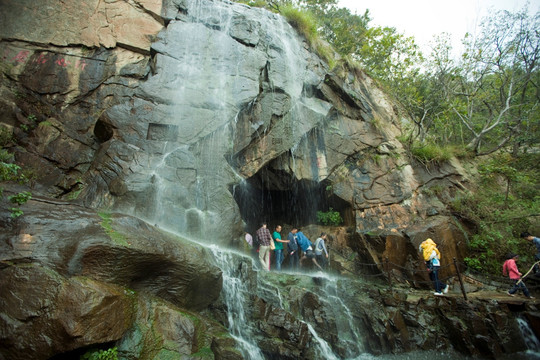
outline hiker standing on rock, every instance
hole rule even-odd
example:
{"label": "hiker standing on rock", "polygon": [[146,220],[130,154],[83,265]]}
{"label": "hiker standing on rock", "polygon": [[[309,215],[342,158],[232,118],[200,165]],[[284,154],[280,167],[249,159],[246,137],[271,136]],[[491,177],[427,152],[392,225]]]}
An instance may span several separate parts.
{"label": "hiker standing on rock", "polygon": [[277,271],[281,271],[281,267],[284,257],[283,252],[284,248],[283,244],[285,243],[289,243],[289,240],[283,240],[281,239],[281,235],[280,233],[282,228],[281,225],[277,225],[273,234],[272,235],[273,239],[275,243],[275,249],[274,249],[276,264],[276,269]]}
{"label": "hiker standing on rock", "polygon": [[296,270],[298,269],[299,259],[299,253],[300,249],[298,244],[297,241],[297,234],[296,236],[298,229],[296,228],[292,228],[287,238],[289,242],[287,247],[289,252],[289,261],[290,269],[292,270]]}
{"label": "hiker standing on rock", "polygon": [[259,248],[259,259],[261,263],[263,270],[269,271],[270,263],[270,248],[272,240],[272,236],[267,228],[267,224],[262,222],[262,226],[257,230],[256,234],[260,245]]}
{"label": "hiker standing on rock", "polygon": [[322,268],[326,268],[327,266],[327,260],[329,256],[325,243],[325,241],[327,238],[327,234],[323,232],[316,241],[314,247],[315,245],[315,253],[317,261],[321,266]]}
{"label": "hiker standing on rock", "polygon": [[438,274],[440,267],[440,253],[436,245],[432,239],[428,238],[419,245],[419,250],[422,254],[431,280],[433,281],[435,289],[434,295],[440,296],[448,292],[449,286],[445,284],[439,280]]}
{"label": "hiker standing on rock", "polygon": [[518,290],[521,290],[525,296],[530,299],[533,299],[524,283],[521,278],[521,274],[518,270],[516,263],[517,257],[519,256],[513,253],[509,253],[506,260],[503,265],[503,276],[509,276],[510,279],[514,281],[514,286],[506,293],[512,297]]}

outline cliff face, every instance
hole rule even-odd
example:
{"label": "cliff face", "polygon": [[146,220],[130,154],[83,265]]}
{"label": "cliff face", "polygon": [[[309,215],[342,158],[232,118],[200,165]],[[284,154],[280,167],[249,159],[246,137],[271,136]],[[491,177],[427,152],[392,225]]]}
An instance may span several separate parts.
{"label": "cliff face", "polygon": [[[105,207],[133,215],[189,236],[221,243],[242,232],[245,222],[250,228],[263,219],[302,226],[314,222],[316,210],[337,209],[358,234],[384,230],[415,240],[415,235],[406,233],[413,223],[425,223],[431,215],[446,215],[443,204],[422,194],[423,187],[436,185],[446,190],[457,187],[464,180],[459,167],[451,164],[427,170],[411,163],[396,137],[400,134],[398,115],[388,97],[366,75],[342,66],[332,73],[282,17],[257,8],[226,2],[178,0],[174,1],[58,2],[3,1],[1,6],[3,19],[0,48],[2,54],[1,123],[10,127],[15,136],[17,160],[33,170],[37,176],[36,191],[48,196],[72,199],[92,207]],[[449,244],[449,256],[457,255]]]}
{"label": "cliff face", "polygon": [[[261,220],[288,225],[304,226],[314,223],[317,210],[337,209],[346,220],[343,229],[330,228],[334,267],[345,272],[359,272],[358,263],[382,264],[385,258],[399,266],[392,270],[400,278],[426,280],[417,270],[422,268],[415,248],[428,236],[437,239],[445,265],[462,258],[465,239],[437,196],[429,195],[437,192],[448,199],[467,179],[456,161],[428,169],[411,161],[398,140],[401,121],[394,105],[368,76],[343,64],[331,71],[282,17],[257,8],[224,1],[197,0],[55,1],[0,1],[0,126],[12,137],[3,144],[33,176],[33,195],[70,202],[87,207],[56,214],[46,209],[25,212],[28,222],[3,222],[6,231],[3,235],[6,280],[33,277],[61,292],[52,291],[45,302],[73,303],[69,289],[77,288],[82,295],[108,299],[126,316],[116,322],[132,324],[135,318],[154,319],[175,316],[156,310],[160,305],[152,299],[138,306],[147,310],[137,314],[126,309],[133,306],[135,299],[122,297],[120,286],[139,288],[180,307],[198,311],[216,302],[217,294],[202,295],[192,289],[198,286],[187,280],[183,286],[171,285],[173,275],[193,280],[196,270],[218,294],[220,274],[205,263],[183,268],[195,259],[176,254],[169,242],[157,251],[146,241],[142,250],[120,250],[105,244],[92,208],[127,214],[203,242],[229,244],[247,227],[251,232]],[[111,338],[101,338],[101,330],[56,352],[117,339],[130,327],[122,325]],[[85,217],[94,219],[94,227],[85,232],[60,227],[62,215],[86,226]],[[141,270],[150,264],[154,274],[164,270],[165,283],[149,284]],[[128,216],[131,232],[138,233],[142,242],[148,225]],[[214,339],[214,353],[227,352],[230,339]],[[20,269],[19,261],[53,269],[54,274],[29,267]],[[306,234],[316,237],[321,227],[306,227]],[[46,236],[62,229],[65,238]],[[303,340],[306,329],[295,322]],[[53,323],[65,321],[47,313]],[[30,289],[11,289],[19,295]],[[95,281],[115,284],[104,288]],[[125,266],[111,265],[119,258]],[[271,350],[275,344],[258,344]],[[33,315],[22,314],[21,319],[31,319]],[[398,349],[389,345],[385,352]],[[77,276],[90,276],[90,282]]]}

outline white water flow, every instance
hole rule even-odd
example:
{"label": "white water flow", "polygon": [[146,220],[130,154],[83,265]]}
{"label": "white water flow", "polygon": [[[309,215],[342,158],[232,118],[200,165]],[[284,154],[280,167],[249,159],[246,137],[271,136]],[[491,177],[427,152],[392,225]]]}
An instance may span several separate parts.
{"label": "white water flow", "polygon": [[540,351],[540,341],[536,336],[526,320],[522,318],[517,318],[517,322],[518,322],[521,333],[528,349],[538,354]]}
{"label": "white water flow", "polygon": [[347,358],[357,356],[364,352],[363,343],[360,332],[352,313],[343,300],[343,296],[339,294],[338,280],[334,278],[330,278],[326,283],[324,289],[325,298],[331,305],[334,310],[340,341],[344,343],[347,350],[346,354]]}
{"label": "white water flow", "polygon": [[[235,251],[226,250],[214,245],[207,246],[213,254],[217,265],[221,268],[223,281],[222,296],[226,306],[228,327],[231,336],[235,339],[240,350],[245,358],[255,360],[265,358],[255,341],[257,334],[250,321],[247,310],[252,305],[248,302],[254,290],[249,288],[250,281],[249,276],[252,269],[252,259],[248,257],[244,258]],[[350,312],[343,302],[335,303],[328,303],[338,298],[336,281],[333,280],[331,285],[321,286],[320,298],[328,304],[327,308],[334,309],[334,317],[350,317]],[[279,290],[274,284],[265,280],[265,276],[257,276],[256,291],[261,297],[269,299],[275,299],[279,301],[271,301],[280,308],[288,312]],[[319,335],[313,325],[304,321],[308,327],[309,331],[312,336],[312,346],[317,347],[317,359],[343,359],[335,354],[328,342]],[[351,332],[350,325],[352,318],[345,321],[341,321],[337,324],[346,328],[339,332],[339,338],[345,340]],[[356,354],[352,356],[352,350],[347,354],[346,359],[366,359],[366,354]],[[310,276],[305,274],[287,275],[282,276]],[[348,340],[346,346],[352,346],[358,348]],[[327,289],[334,293],[327,293]]]}
{"label": "white water flow", "polygon": [[250,305],[245,303],[249,298],[249,291],[244,277],[238,263],[230,252],[224,250],[215,245],[209,247],[213,253],[218,266],[222,269],[223,287],[222,292],[224,301],[227,308],[227,315],[229,331],[232,336],[237,342],[243,355],[247,359],[254,359],[252,360],[264,359],[263,354],[253,340],[254,336],[248,320],[246,316],[246,306]]}

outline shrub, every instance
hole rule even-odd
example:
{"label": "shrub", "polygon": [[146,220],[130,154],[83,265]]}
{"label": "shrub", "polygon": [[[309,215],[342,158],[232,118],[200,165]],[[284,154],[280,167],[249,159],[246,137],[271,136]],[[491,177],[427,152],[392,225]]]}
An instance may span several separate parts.
{"label": "shrub", "polygon": [[[13,162],[14,160],[14,156],[11,152],[10,154],[6,149],[0,149],[0,163],[9,164]],[[1,176],[0,175],[0,180],[2,180]]]}
{"label": "shrub", "polygon": [[7,145],[13,141],[13,136],[11,130],[4,126],[0,126],[0,147],[3,147]]}
{"label": "shrub", "polygon": [[450,160],[454,155],[446,148],[440,147],[436,145],[429,144],[421,145],[417,144],[413,144],[410,149],[413,156],[418,160],[423,163],[431,163],[429,162],[441,163]]}
{"label": "shrub", "polygon": [[322,224],[325,225],[339,226],[343,223],[343,219],[338,211],[334,211],[333,208],[329,208],[329,211],[325,212],[319,211],[317,211],[317,221]]}
{"label": "shrub", "polygon": [[[20,166],[11,163],[7,163],[3,161],[0,161],[0,182],[5,181],[16,181],[23,184],[29,181],[27,177],[21,171]],[[21,205],[27,202],[31,197],[31,192],[21,192],[14,195],[9,196],[8,199],[11,203]],[[12,207],[10,210],[12,218],[16,218],[22,215],[24,213],[19,208]],[[4,160],[9,157],[5,151],[0,151],[0,157]],[[4,195],[3,194],[3,188],[0,187],[0,196]]]}
{"label": "shrub", "polygon": [[80,357],[80,360],[117,360],[118,358],[117,353],[117,349],[118,348],[114,347],[106,350],[90,350]]}

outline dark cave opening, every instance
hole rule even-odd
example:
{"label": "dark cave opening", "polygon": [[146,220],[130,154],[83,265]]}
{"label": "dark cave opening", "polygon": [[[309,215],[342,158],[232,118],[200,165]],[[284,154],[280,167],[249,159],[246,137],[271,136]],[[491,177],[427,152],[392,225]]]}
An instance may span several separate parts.
{"label": "dark cave opening", "polygon": [[94,135],[99,142],[103,143],[111,139],[114,135],[114,131],[112,125],[105,121],[101,119],[99,119],[96,123],[94,127]]}
{"label": "dark cave opening", "polygon": [[310,224],[317,224],[317,211],[327,211],[331,208],[339,212],[344,220],[344,226],[351,225],[352,213],[350,204],[333,194],[328,190],[330,183],[326,181],[318,182],[306,180],[298,180],[290,174],[283,171],[268,170],[267,167],[242,183],[234,186],[231,190],[240,210],[242,218],[247,225],[247,231],[252,232],[259,228],[262,222],[266,221],[270,229],[277,224],[295,226],[300,228]]}

